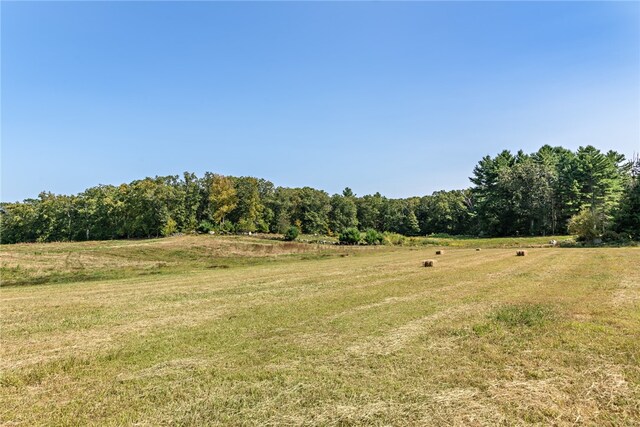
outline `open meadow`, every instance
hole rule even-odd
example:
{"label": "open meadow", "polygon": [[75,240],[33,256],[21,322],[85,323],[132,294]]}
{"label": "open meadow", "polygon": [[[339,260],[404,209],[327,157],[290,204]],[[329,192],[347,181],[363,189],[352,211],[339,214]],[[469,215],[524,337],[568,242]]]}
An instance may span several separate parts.
{"label": "open meadow", "polygon": [[[0,371],[0,424],[9,426],[66,425],[429,425],[433,426],[534,425],[640,426],[640,248],[576,248],[540,247],[549,239],[437,240],[434,245],[357,247],[283,242],[261,238],[202,235],[150,240],[0,245],[2,262]],[[526,247],[527,256],[516,258],[516,247]],[[433,269],[421,266],[425,258],[436,261]]]}

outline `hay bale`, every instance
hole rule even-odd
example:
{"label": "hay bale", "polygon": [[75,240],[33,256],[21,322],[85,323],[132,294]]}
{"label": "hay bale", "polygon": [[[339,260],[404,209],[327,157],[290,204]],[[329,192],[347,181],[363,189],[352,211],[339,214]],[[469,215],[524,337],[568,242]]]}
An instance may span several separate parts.
{"label": "hay bale", "polygon": [[526,256],[527,252],[524,250],[518,250],[516,253],[517,256]]}
{"label": "hay bale", "polygon": [[434,253],[436,253],[436,255],[441,255],[445,252],[442,250],[438,250]]}
{"label": "hay bale", "polygon": [[423,266],[426,267],[433,267],[435,263],[435,261],[433,260],[424,260],[423,262]]}
{"label": "hay bale", "polygon": [[482,249],[480,248],[476,248],[476,251],[480,251]]}

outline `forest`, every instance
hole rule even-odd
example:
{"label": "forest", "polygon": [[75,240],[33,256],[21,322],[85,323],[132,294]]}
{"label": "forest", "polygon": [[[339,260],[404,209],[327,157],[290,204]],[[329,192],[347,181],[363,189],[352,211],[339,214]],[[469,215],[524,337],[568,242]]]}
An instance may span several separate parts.
{"label": "forest", "polygon": [[206,172],[202,178],[187,171],[183,175],[150,177],[119,185],[97,185],[75,195],[59,195],[44,191],[36,198],[14,203],[2,203],[0,243],[96,240],[157,237],[191,232],[244,233],[249,232],[284,233],[292,227],[309,234],[337,235],[349,229],[370,230],[413,236],[441,233],[471,236],[540,236],[572,233],[585,238],[640,239],[640,159],[630,159],[614,151],[603,152],[592,146],[580,147],[575,151],[546,145],[533,153],[503,151],[494,156],[484,156],[472,171],[470,188],[450,191],[437,191],[430,195],[400,199],[387,198],[379,194],[358,196],[348,187],[340,194],[330,195],[324,191],[309,187],[297,188],[278,187],[268,180],[252,177],[234,177]]}

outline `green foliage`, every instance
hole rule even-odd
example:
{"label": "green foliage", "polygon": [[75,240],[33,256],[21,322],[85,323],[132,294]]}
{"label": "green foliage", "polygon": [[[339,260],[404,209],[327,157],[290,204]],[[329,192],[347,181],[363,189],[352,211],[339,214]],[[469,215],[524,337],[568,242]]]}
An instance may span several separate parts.
{"label": "green foliage", "polygon": [[307,187],[297,189],[287,189],[282,193],[286,193],[288,209],[284,216],[290,223],[299,224],[302,232],[309,234],[326,234],[329,229],[329,213],[331,209],[330,198],[326,192]]}
{"label": "green foliage", "polygon": [[403,231],[405,235],[412,236],[416,236],[420,234],[420,229],[418,221],[414,211],[410,209],[406,214],[403,221]]}
{"label": "green foliage", "polygon": [[613,213],[620,200],[624,184],[628,180],[629,166],[623,155],[612,151],[604,154],[592,146],[581,147],[574,153],[560,147],[545,146],[531,156],[520,152],[515,156],[506,150],[494,158],[487,156],[474,168],[474,175],[470,180],[476,185],[472,190],[475,215],[479,234],[496,236],[553,234],[566,232],[565,225],[572,216],[578,213],[583,206],[588,206],[592,212],[602,219],[602,224],[611,219]]}
{"label": "green foliage", "polygon": [[361,239],[361,233],[356,227],[351,227],[346,229],[339,235],[339,239],[340,243],[352,245],[358,244]]}
{"label": "green foliage", "polygon": [[366,195],[355,200],[357,211],[357,219],[360,226],[364,228],[370,228],[378,230],[383,230],[380,214],[381,209],[385,199],[378,192],[373,195]]}
{"label": "green foliage", "polygon": [[554,220],[550,217],[553,213],[551,207],[555,175],[551,166],[541,163],[537,163],[531,158],[527,156],[510,168],[502,170],[498,178],[498,184],[506,193],[511,194],[510,209],[515,216],[512,225],[518,235],[535,235],[552,232],[551,224]]}
{"label": "green foliage", "polygon": [[407,239],[406,237],[400,234],[396,233],[388,232],[384,232],[383,235],[383,244],[388,245],[403,245],[406,243]]}
{"label": "green foliage", "polygon": [[202,220],[199,224],[196,230],[202,233],[209,233],[209,232],[214,230],[215,228],[214,224],[213,224],[207,220]]}
{"label": "green foliage", "polygon": [[299,228],[295,226],[290,226],[284,235],[284,240],[289,241],[293,241],[299,236],[300,232]]}
{"label": "green foliage", "polygon": [[164,237],[170,236],[176,233],[178,230],[176,221],[173,218],[169,217],[163,227],[161,232]]}
{"label": "green foliage", "polygon": [[620,204],[614,216],[614,226],[615,230],[637,240],[640,240],[640,155],[632,161],[632,178],[628,183],[622,196]]}
{"label": "green foliage", "polygon": [[267,221],[263,219],[259,219],[256,228],[258,232],[265,233],[269,233],[269,225]]}
{"label": "green foliage", "polygon": [[514,216],[510,202],[510,194],[500,184],[499,177],[515,164],[515,159],[509,151],[505,150],[495,157],[485,156],[473,170],[473,175],[470,179],[475,186],[472,190],[475,201],[476,215],[480,234],[496,236],[509,235],[512,231],[512,223]]}
{"label": "green foliage", "polygon": [[472,202],[472,196],[469,190],[460,191],[455,189],[454,191],[441,191],[435,192],[430,196],[425,196],[420,199],[416,208],[416,216],[420,226],[421,234],[444,233],[450,235],[471,234],[470,232],[473,228],[473,219],[471,210]]}
{"label": "green foliage", "polygon": [[612,230],[607,230],[602,234],[601,238],[603,242],[610,243],[624,243],[628,240],[628,236],[623,233],[618,233]]}
{"label": "green foliage", "polygon": [[379,232],[374,229],[370,228],[369,227],[364,234],[363,238],[366,243],[370,245],[377,245],[382,244],[384,240],[384,236]]}
{"label": "green foliage", "polygon": [[329,225],[331,230],[335,233],[341,233],[346,229],[352,227],[357,227],[358,223],[357,214],[357,208],[354,201],[355,197],[348,187],[344,192],[348,196],[339,195],[337,194],[332,196],[330,201],[331,209],[329,213]]}
{"label": "green foliage", "polygon": [[225,217],[236,208],[238,202],[237,193],[231,178],[215,174],[211,179],[209,190],[209,208],[211,216],[214,222],[219,224],[224,223]]}
{"label": "green foliage", "polygon": [[[181,232],[218,230],[223,233],[255,231],[285,233],[293,224],[302,232],[314,235],[336,235],[355,227],[410,236],[443,233],[454,235],[499,236],[552,235],[566,233],[568,224],[573,224],[572,230],[591,236],[603,234],[611,223],[612,231],[640,240],[640,161],[627,162],[622,154],[611,151],[604,153],[591,146],[581,147],[575,152],[559,147],[545,146],[533,154],[502,152],[495,157],[485,156],[474,169],[471,189],[438,192],[420,198],[392,199],[376,194],[357,197],[350,188],[330,197],[326,192],[308,187],[300,188],[275,187],[272,182],[252,177],[227,177],[207,172],[202,179],[187,171],[183,175],[150,177],[117,186],[96,186],[76,195],[57,195],[45,192],[22,203],[2,203],[0,243],[65,241],[155,237]],[[595,230],[587,232],[593,225],[581,210],[586,207],[596,220]],[[388,234],[385,243],[403,244],[402,239]]]}
{"label": "green foliage", "polygon": [[234,225],[231,221],[225,221],[220,224],[216,227],[219,233],[228,234],[233,233],[237,231],[236,227],[235,223]]}
{"label": "green foliage", "polygon": [[257,229],[255,222],[245,218],[241,218],[237,223],[235,229],[239,232],[255,232]]}
{"label": "green foliage", "polygon": [[572,217],[571,218],[568,225],[568,229],[571,234],[576,235],[579,241],[590,241],[596,238],[601,234],[600,229],[602,228],[601,221],[597,214],[587,207],[585,207],[577,214]]}
{"label": "green foliage", "polygon": [[259,182],[256,178],[250,177],[242,177],[238,178],[233,178],[236,195],[237,203],[235,207],[229,214],[229,219],[233,222],[237,224],[237,231],[250,232],[256,231],[258,222],[260,222],[264,208],[260,198]]}

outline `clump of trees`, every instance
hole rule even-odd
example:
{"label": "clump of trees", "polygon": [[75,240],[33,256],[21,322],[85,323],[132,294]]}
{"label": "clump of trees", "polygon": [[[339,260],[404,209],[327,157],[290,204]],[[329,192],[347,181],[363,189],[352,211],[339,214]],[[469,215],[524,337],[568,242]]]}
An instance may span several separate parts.
{"label": "clump of trees", "polygon": [[640,240],[640,154],[632,161],[630,170],[631,178],[627,182],[625,188],[614,216],[614,222],[613,231],[632,239]]}
{"label": "clump of trees", "polygon": [[590,211],[602,228],[612,223],[614,213],[623,196],[624,189],[630,179],[631,162],[626,161],[624,156],[613,151],[605,153],[591,146],[581,147],[575,152],[559,147],[544,146],[534,154],[526,154],[520,151],[515,156],[505,150],[493,158],[487,156],[481,160],[474,170],[471,180],[475,185],[471,190],[478,234],[494,236],[562,234],[567,232],[569,220],[586,208]]}
{"label": "clump of trees", "polygon": [[471,188],[451,191],[439,191],[430,195],[400,199],[387,198],[378,193],[358,197],[350,188],[330,196],[327,192],[309,187],[297,188],[276,187],[269,181],[253,177],[235,177],[206,173],[202,178],[186,171],[183,175],[148,178],[117,186],[101,184],[76,195],[60,195],[44,192],[34,199],[2,204],[0,242],[5,243],[117,239],[167,236],[179,232],[256,232],[290,234],[293,226],[302,233],[356,237],[371,245],[410,236],[440,233],[453,235],[502,236],[563,234],[572,231],[589,238],[614,234],[640,239],[640,160],[627,161],[623,155],[612,151],[604,153],[592,146],[581,147],[574,152],[560,147],[545,146],[531,154],[503,151],[494,157],[486,156],[474,167]]}

